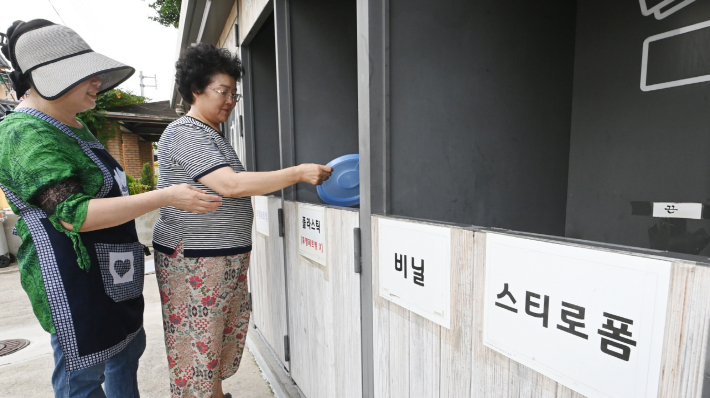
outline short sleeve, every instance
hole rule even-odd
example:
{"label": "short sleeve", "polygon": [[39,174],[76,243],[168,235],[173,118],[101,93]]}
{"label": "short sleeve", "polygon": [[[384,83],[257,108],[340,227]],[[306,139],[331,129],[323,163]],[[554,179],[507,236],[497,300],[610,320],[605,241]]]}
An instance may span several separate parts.
{"label": "short sleeve", "polygon": [[230,167],[229,162],[211,138],[209,132],[204,129],[194,125],[188,124],[183,124],[175,127],[172,140],[171,146],[168,151],[168,155],[172,160],[183,168],[187,174],[196,182],[204,176],[222,167]]}
{"label": "short sleeve", "polygon": [[[68,141],[69,137],[65,137],[61,132],[57,132],[34,123],[21,119],[16,121],[4,121],[0,130],[0,182],[8,189],[25,202],[33,206],[40,207],[37,202],[37,194],[52,186],[86,173],[85,165],[78,161],[76,151],[72,151],[69,145],[77,143],[73,140]],[[94,197],[82,192],[74,195],[69,202],[57,205],[57,214],[63,220],[75,226],[80,226],[84,221],[89,200]]]}
{"label": "short sleeve", "polygon": [[[81,192],[76,192],[57,204],[54,214],[49,214],[49,219],[56,229],[64,233],[70,237],[78,254],[80,267],[88,271],[90,264],[88,255],[80,239],[78,231],[86,218],[89,202],[97,192],[86,192],[87,186],[100,188],[104,178],[99,168],[83,152],[75,140],[38,119],[36,121],[29,116],[16,116],[12,116],[11,120],[7,119],[0,124],[0,183],[15,194],[24,202],[39,208],[39,196],[49,188],[73,179],[78,179],[82,187]],[[61,226],[59,219],[72,225],[74,230],[70,231]]]}

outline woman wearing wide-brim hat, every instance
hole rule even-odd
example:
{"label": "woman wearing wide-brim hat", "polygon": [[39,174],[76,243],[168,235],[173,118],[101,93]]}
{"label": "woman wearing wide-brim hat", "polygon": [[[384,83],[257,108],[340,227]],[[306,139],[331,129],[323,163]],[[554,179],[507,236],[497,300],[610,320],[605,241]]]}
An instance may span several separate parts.
{"label": "woman wearing wide-brim hat", "polygon": [[94,108],[97,95],[119,85],[134,73],[134,69],[95,52],[72,29],[43,20],[16,21],[2,38],[2,52],[12,63],[11,81],[18,96],[30,90],[29,96],[11,113],[0,122],[0,185],[15,212],[20,216],[16,229],[23,242],[18,253],[22,285],[29,297],[35,314],[43,328],[50,333],[55,362],[52,382],[56,397],[138,397],[137,376],[138,360],[145,347],[145,334],[143,330],[143,248],[138,239],[133,219],[157,208],[168,206],[199,213],[216,210],[222,199],[185,184],[129,197],[125,172],[76,116],[80,112]]}

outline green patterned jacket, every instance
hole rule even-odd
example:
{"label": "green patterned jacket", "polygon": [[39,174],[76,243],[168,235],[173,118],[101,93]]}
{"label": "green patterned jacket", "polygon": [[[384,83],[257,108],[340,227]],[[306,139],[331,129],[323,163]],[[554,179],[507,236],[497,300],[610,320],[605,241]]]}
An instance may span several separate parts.
{"label": "green patterned jacket", "polygon": [[[98,166],[82,151],[77,141],[47,122],[25,113],[11,113],[0,124],[0,183],[28,204],[36,206],[35,195],[46,188],[71,178],[78,178],[84,193],[75,193],[58,205],[54,214],[50,216],[50,220],[57,229],[67,234],[72,240],[80,260],[76,266],[88,270],[89,264],[86,263],[86,251],[77,233],[68,231],[61,226],[59,219],[73,225],[74,231],[78,231],[85,219],[89,202],[99,191],[103,183],[103,176]],[[24,220],[20,219],[16,224],[17,232],[22,242],[17,254],[22,286],[28,295],[35,315],[44,329],[50,333],[56,333],[52,320],[46,292],[43,282],[37,253],[28,228]],[[96,140],[85,125],[82,129],[70,128],[80,138],[89,141]],[[18,214],[18,209],[11,203],[12,210]]]}

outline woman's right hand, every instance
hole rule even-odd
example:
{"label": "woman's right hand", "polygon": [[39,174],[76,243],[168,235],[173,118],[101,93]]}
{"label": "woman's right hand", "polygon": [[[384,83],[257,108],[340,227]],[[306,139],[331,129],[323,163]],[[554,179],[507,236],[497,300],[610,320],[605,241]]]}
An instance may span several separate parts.
{"label": "woman's right hand", "polygon": [[330,177],[333,171],[333,167],[315,164],[302,164],[297,166],[299,171],[299,182],[305,182],[314,185],[320,185]]}
{"label": "woman's right hand", "polygon": [[222,198],[219,196],[206,194],[206,192],[187,184],[178,184],[163,189],[167,200],[167,206],[171,206],[182,210],[194,213],[201,214],[207,213],[216,210],[222,203]]}

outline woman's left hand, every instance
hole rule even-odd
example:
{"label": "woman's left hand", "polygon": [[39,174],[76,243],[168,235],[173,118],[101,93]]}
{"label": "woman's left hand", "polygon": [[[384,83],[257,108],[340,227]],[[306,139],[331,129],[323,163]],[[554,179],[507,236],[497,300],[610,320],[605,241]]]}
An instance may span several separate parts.
{"label": "woman's left hand", "polygon": [[217,210],[222,203],[222,197],[208,194],[204,191],[187,184],[180,184],[163,189],[167,202],[166,206],[171,206],[181,210],[188,211],[193,213],[202,214]]}

